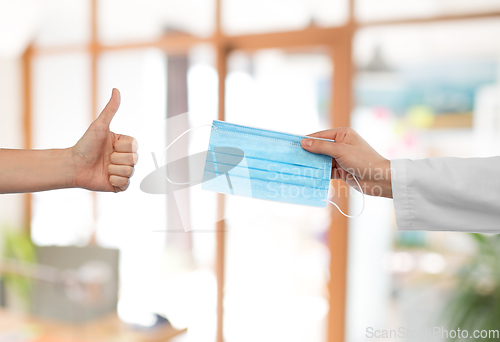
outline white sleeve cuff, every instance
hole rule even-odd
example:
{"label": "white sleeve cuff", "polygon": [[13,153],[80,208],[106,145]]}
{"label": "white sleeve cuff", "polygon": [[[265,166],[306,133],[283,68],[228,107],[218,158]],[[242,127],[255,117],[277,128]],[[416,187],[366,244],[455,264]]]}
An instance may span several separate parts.
{"label": "white sleeve cuff", "polygon": [[391,183],[396,219],[398,230],[411,230],[414,222],[411,199],[411,195],[408,182],[407,165],[408,160],[404,159],[399,159],[397,160],[391,160]]}

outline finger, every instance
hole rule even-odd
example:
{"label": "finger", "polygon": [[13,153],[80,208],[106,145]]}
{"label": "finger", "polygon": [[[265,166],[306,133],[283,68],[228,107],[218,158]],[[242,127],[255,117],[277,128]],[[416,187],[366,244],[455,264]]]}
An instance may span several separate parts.
{"label": "finger", "polygon": [[128,153],[133,152],[137,152],[138,148],[138,144],[137,140],[132,137],[124,135],[121,135],[114,143],[114,148],[116,152],[123,152]]}
{"label": "finger", "polygon": [[120,93],[117,88],[113,88],[112,93],[112,95],[109,101],[105,107],[100,114],[97,120],[98,120],[108,125],[110,124],[120,105],[121,99]]}
{"label": "finger", "polygon": [[331,156],[334,158],[340,157],[345,146],[344,144],[333,142],[321,140],[313,139],[303,139],[301,142],[302,147],[306,150],[313,153],[319,154],[323,154]]}
{"label": "finger", "polygon": [[129,178],[133,176],[135,170],[133,166],[125,165],[118,165],[110,164],[108,167],[108,172],[110,175],[114,175],[123,177],[127,177]]}
{"label": "finger", "polygon": [[307,136],[325,139],[333,140],[337,140],[338,136],[342,134],[343,135],[345,135],[349,129],[350,128],[333,128],[335,129],[330,129],[322,131],[307,135]]}
{"label": "finger", "polygon": [[130,183],[130,179],[126,177],[122,177],[114,175],[112,175],[109,177],[109,181],[111,185],[118,188],[123,191],[127,189]]}
{"label": "finger", "polygon": [[120,165],[126,165],[133,166],[137,163],[138,159],[138,154],[136,153],[129,153],[113,152],[110,156],[110,158],[111,164]]}

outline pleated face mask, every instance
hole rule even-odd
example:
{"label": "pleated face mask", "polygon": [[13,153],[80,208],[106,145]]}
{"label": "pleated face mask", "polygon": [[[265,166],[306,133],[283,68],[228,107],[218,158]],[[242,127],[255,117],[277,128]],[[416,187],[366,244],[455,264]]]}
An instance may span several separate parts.
{"label": "pleated face mask", "polygon": [[244,196],[274,201],[319,207],[325,207],[327,203],[327,198],[332,167],[332,157],[324,155],[314,154],[302,149],[300,142],[306,137],[242,126],[220,121],[213,121],[203,177],[202,189],[227,194]]}

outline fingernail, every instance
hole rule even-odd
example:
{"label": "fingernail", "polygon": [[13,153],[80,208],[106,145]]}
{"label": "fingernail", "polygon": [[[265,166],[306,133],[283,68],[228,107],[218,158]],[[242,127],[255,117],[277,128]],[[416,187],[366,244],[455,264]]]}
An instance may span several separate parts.
{"label": "fingernail", "polygon": [[307,147],[311,147],[312,146],[313,140],[311,139],[303,139],[302,141],[302,145]]}

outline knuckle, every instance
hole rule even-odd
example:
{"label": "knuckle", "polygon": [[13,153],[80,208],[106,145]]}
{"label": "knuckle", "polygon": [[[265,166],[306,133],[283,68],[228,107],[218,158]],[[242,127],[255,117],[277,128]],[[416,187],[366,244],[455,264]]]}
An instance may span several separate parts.
{"label": "knuckle", "polygon": [[317,149],[323,149],[323,148],[327,146],[325,146],[325,142],[326,141],[315,139],[313,141],[312,147],[313,146]]}

